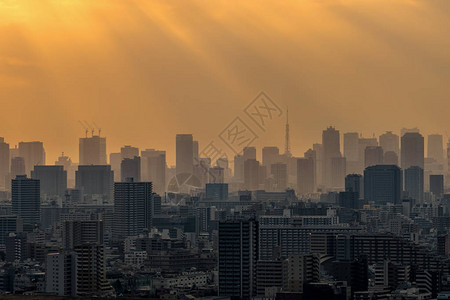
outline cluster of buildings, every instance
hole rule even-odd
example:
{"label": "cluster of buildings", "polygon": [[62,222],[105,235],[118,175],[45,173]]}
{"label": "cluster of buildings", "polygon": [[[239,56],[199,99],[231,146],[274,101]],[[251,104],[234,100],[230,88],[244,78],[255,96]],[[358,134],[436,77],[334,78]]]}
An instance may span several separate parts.
{"label": "cluster of buildings", "polygon": [[166,151],[125,146],[118,152],[107,155],[106,138],[93,134],[80,139],[78,164],[63,154],[53,165],[46,164],[43,142],[22,142],[14,148],[0,138],[0,293],[67,296],[146,297],[173,299],[200,298],[251,299],[445,299],[450,288],[449,240],[450,214],[450,142],[445,151],[442,135],[429,135],[426,156],[424,138],[417,129],[403,129],[400,135],[388,132],[378,137],[366,138],[357,133],[341,133],[330,127],[323,131],[321,143],[315,144],[299,158],[290,153],[288,130],[284,154],[275,146],[263,147],[259,158],[256,148],[248,145],[231,161],[225,156],[211,157],[189,133],[176,135],[176,166],[167,166]]}

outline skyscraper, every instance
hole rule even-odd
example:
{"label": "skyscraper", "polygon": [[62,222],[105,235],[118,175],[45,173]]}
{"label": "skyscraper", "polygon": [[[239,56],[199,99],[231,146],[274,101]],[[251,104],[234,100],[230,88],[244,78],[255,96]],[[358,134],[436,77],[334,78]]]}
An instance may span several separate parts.
{"label": "skyscraper", "polygon": [[256,190],[259,188],[260,176],[260,166],[259,162],[255,159],[246,159],[244,163],[244,185],[245,189],[252,190]]}
{"label": "skyscraper", "polygon": [[46,197],[50,198],[57,197],[61,200],[63,199],[67,188],[67,171],[65,171],[63,166],[35,166],[33,171],[31,171],[31,178],[36,179],[40,181],[40,192],[42,197]]}
{"label": "skyscraper", "polygon": [[219,223],[218,248],[218,252],[219,296],[224,295],[233,297],[237,297],[241,299],[251,299],[256,293],[256,280],[255,276],[256,270],[256,264],[258,253],[258,222],[251,220],[233,220]]}
{"label": "skyscraper", "polygon": [[161,195],[165,194],[166,188],[166,153],[165,151],[150,149],[145,150],[141,151],[141,156],[142,162],[141,164],[142,180],[152,182],[153,191]]}
{"label": "skyscraper", "polygon": [[331,183],[331,187],[334,189],[342,189],[345,187],[346,165],[346,158],[344,157],[333,157],[331,161],[331,179],[332,179]]}
{"label": "skyscraper", "polygon": [[133,179],[128,178],[127,182],[116,182],[114,185],[114,223],[113,232],[116,239],[123,239],[129,236],[134,236],[142,233],[144,228],[150,229],[152,225],[152,220],[154,212],[152,197],[152,182],[133,182]]}
{"label": "skyscraper", "polygon": [[107,165],[106,146],[106,138],[94,135],[91,137],[79,138],[79,165]]}
{"label": "skyscraper", "polygon": [[256,148],[254,147],[246,147],[243,149],[243,153],[244,161],[250,159],[256,159]]}
{"label": "skyscraper", "polygon": [[399,143],[399,136],[395,134],[390,131],[387,131],[387,132],[381,135],[380,134],[379,141],[380,145],[383,149],[384,152],[388,152],[390,151],[394,152],[398,157],[400,153],[399,148],[400,150]]}
{"label": "skyscraper", "polygon": [[422,203],[424,194],[424,171],[421,167],[413,166],[408,168],[404,171],[405,185],[405,191],[408,192],[409,196],[417,202],[415,203]]}
{"label": "skyscraper", "polygon": [[323,153],[323,183],[327,188],[333,187],[332,162],[332,158],[341,158],[340,147],[340,132],[333,127],[329,127],[323,131],[322,137]]}
{"label": "skyscraper", "polygon": [[25,166],[25,161],[23,157],[15,157],[11,159],[11,177],[12,179],[16,178],[17,175],[26,175]]}
{"label": "skyscraper", "polygon": [[383,156],[383,151],[382,147],[378,146],[367,146],[365,150],[365,168],[371,166],[383,164],[384,159]]}
{"label": "skyscraper", "polygon": [[3,137],[0,137],[0,188],[6,189],[5,188],[10,185],[9,184],[10,162],[10,151],[9,144],[5,142]]}
{"label": "skyscraper", "polygon": [[275,187],[276,191],[285,191],[287,187],[288,174],[287,171],[287,165],[283,163],[275,163],[270,166],[270,171],[275,183]]}
{"label": "skyscraper", "polygon": [[208,183],[224,183],[224,168],[218,167],[220,166],[214,166],[216,167],[209,168],[208,174],[209,178]]}
{"label": "skyscraper", "polygon": [[430,134],[432,135],[428,135],[428,144],[427,157],[435,160],[437,163],[442,164],[444,161],[444,155],[443,136],[439,134]]}
{"label": "skyscraper", "polygon": [[444,176],[442,175],[430,175],[430,191],[435,197],[440,198],[443,196],[444,192]]}
{"label": "skyscraper", "polygon": [[280,157],[279,148],[277,147],[272,146],[268,147],[263,147],[262,150],[262,165],[268,167],[275,163],[280,162]]}
{"label": "skyscraper", "polygon": [[420,133],[408,132],[403,135],[401,139],[401,166],[403,170],[413,166],[417,166],[424,169],[424,138]]}
{"label": "skyscraper", "polygon": [[358,198],[362,198],[363,195],[364,197],[363,180],[363,176],[359,174],[350,174],[346,176],[345,181],[345,191],[350,192],[354,192],[358,193]]}
{"label": "skyscraper", "polygon": [[122,147],[121,148],[121,160],[123,160],[127,158],[129,159],[133,159],[134,157],[139,156],[139,148],[130,146],[131,145],[126,145]]}
{"label": "skyscraper", "polygon": [[37,226],[40,222],[40,208],[41,204],[40,199],[40,180],[30,179],[25,175],[19,175],[14,179],[12,181],[12,213],[18,215],[23,221],[25,231],[31,231],[36,224]]}
{"label": "skyscraper", "polygon": [[366,138],[360,137],[358,143],[359,141],[359,170],[354,173],[361,174],[362,174],[365,168],[365,151],[367,147],[374,147],[378,146],[378,142],[376,138],[374,137],[370,138]]}
{"label": "skyscraper", "polygon": [[121,163],[121,182],[125,182],[127,178],[133,178],[135,182],[137,182],[141,181],[141,158],[138,156],[134,156],[134,158],[124,158]]}
{"label": "skyscraper", "polygon": [[387,203],[399,204],[401,200],[402,180],[401,171],[399,167],[394,165],[379,165],[366,168],[364,172],[364,199],[367,201],[372,201],[378,204],[384,205]]}
{"label": "skyscraper", "polygon": [[120,151],[117,153],[110,153],[110,161],[111,169],[114,173],[114,181],[117,182],[121,181],[121,171],[120,169],[122,160]]}
{"label": "skyscraper", "polygon": [[297,161],[297,192],[301,194],[306,194],[315,192],[315,169],[314,160],[311,158],[299,158]]}
{"label": "skyscraper", "polygon": [[192,174],[193,172],[194,161],[193,158],[193,138],[192,134],[177,134],[176,137],[176,174],[187,173]]}
{"label": "skyscraper", "polygon": [[36,141],[31,142],[19,142],[19,155],[24,158],[25,164],[25,175],[29,176],[35,165],[45,165],[45,151],[42,142]]}
{"label": "skyscraper", "polygon": [[79,165],[76,174],[76,188],[82,191],[83,198],[84,198],[89,202],[95,202],[100,203],[109,202],[112,200],[114,177],[114,173],[111,169],[111,165]]}
{"label": "skyscraper", "polygon": [[348,173],[354,173],[358,172],[359,168],[359,136],[357,132],[349,132],[344,134],[344,156],[346,159],[347,164],[346,168]]}

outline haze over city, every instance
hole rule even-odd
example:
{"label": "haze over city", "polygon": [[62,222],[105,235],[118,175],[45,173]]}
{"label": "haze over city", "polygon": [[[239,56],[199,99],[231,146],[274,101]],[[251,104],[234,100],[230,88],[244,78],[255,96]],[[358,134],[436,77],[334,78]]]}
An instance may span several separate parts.
{"label": "haze over city", "polygon": [[[62,151],[73,158],[77,157],[77,140],[84,132],[77,120],[97,123],[108,138],[108,151],[118,151],[123,144],[168,149],[175,147],[173,136],[180,132],[193,132],[201,143],[206,143],[217,135],[260,91],[264,91],[284,109],[288,106],[291,112],[292,152],[301,155],[319,137],[322,129],[331,124],[343,131],[357,130],[367,136],[378,135],[387,130],[399,131],[403,127],[418,127],[426,134],[447,131],[450,60],[448,52],[450,31],[448,2],[444,0],[432,1],[368,1],[225,1],[20,1],[2,0],[0,4],[0,94],[3,110],[8,111],[2,118],[2,133],[13,145],[21,141],[40,140],[45,142],[48,158],[53,162]],[[284,121],[280,120],[270,126],[257,142],[282,146]],[[174,153],[168,150],[168,162],[174,164]]]}

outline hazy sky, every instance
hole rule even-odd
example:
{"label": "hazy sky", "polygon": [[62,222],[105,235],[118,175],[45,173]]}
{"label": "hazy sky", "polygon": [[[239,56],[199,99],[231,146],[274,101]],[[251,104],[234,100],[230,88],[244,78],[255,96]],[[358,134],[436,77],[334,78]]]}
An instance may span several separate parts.
{"label": "hazy sky", "polygon": [[[105,0],[0,0],[0,89],[1,117],[0,133],[12,146],[20,141],[43,140],[47,153],[47,162],[51,164],[62,150],[78,162],[78,138],[85,134],[78,120],[93,121],[100,126],[108,142],[108,152],[117,152],[123,144],[168,150],[169,163],[174,159],[175,133],[192,133],[203,145],[216,137],[227,124],[237,116],[243,116],[243,109],[261,91],[265,91],[284,109],[290,107],[292,153],[300,156],[312,143],[320,141],[322,129],[332,124],[342,131],[362,131],[366,137],[388,130],[399,132],[401,127],[419,127],[424,134],[439,132],[445,135],[448,129],[450,110],[450,4],[449,0],[253,0],[163,0],[159,1]],[[265,133],[257,132],[260,137],[255,144],[284,146],[284,116],[272,122]]]}

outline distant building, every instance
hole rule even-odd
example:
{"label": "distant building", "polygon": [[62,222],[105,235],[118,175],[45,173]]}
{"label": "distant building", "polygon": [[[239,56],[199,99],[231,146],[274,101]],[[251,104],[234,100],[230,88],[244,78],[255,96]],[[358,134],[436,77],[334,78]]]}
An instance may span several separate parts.
{"label": "distant building", "polygon": [[106,138],[94,135],[91,137],[79,138],[79,165],[107,165],[106,148]]}
{"label": "distant building", "polygon": [[46,161],[46,156],[44,148],[42,142],[36,141],[31,142],[19,142],[19,156],[24,158],[25,164],[25,174],[30,177],[30,173],[36,165],[45,165]]}
{"label": "distant building", "polygon": [[407,168],[404,172],[405,190],[412,199],[416,200],[416,203],[422,203],[424,195],[424,171],[421,167],[414,166]]}
{"label": "distant building", "polygon": [[[340,145],[340,132],[333,127],[329,127],[323,131],[322,137],[323,153],[323,184],[328,188],[335,187],[336,182],[340,181],[336,177],[336,173],[340,173],[341,169],[342,169],[340,165],[341,161],[335,160],[333,164],[333,159],[337,158],[341,158]],[[343,182],[345,176],[345,172],[344,173],[342,179]],[[334,164],[334,173],[333,170],[333,166]],[[345,167],[345,165],[343,169],[345,171]]]}
{"label": "distant building", "polygon": [[40,208],[41,204],[40,197],[40,180],[30,179],[25,176],[27,175],[19,175],[14,179],[12,181],[12,213],[19,216],[23,221],[24,227],[27,231],[31,231],[34,227],[40,223]]}
{"label": "distant building", "polygon": [[121,148],[121,153],[120,151],[121,156],[121,160],[128,159],[132,159],[137,156],[139,156],[139,148],[130,146],[129,145],[125,145],[125,146]]}
{"label": "distant building", "polygon": [[165,151],[150,149],[145,150],[141,151],[141,165],[142,181],[147,181],[152,182],[153,191],[163,196],[166,191],[166,167],[167,169],[166,160],[166,153]]}
{"label": "distant building", "polygon": [[444,175],[430,175],[430,192],[438,198],[440,198],[443,196],[444,192]]}
{"label": "distant building", "polygon": [[103,203],[112,201],[113,186],[114,180],[114,173],[111,169],[111,165],[79,165],[76,174],[76,188],[82,191],[83,198],[84,198],[89,202],[98,202]]}
{"label": "distant building", "polygon": [[315,166],[313,158],[299,158],[297,161],[297,192],[301,194],[315,193]]}
{"label": "distant building", "polygon": [[220,201],[228,200],[228,184],[222,183],[208,183],[210,184],[206,184],[206,198],[215,200]]}
{"label": "distant building", "polygon": [[379,165],[377,166],[372,166],[365,169],[364,174],[364,199],[367,201],[372,201],[378,204],[386,205],[386,203],[401,204],[401,196],[402,186],[401,171],[399,167],[392,165]]}
{"label": "distant building", "polygon": [[64,198],[65,192],[67,189],[67,172],[63,166],[35,166],[33,171],[31,171],[31,175],[32,179],[36,179],[40,181],[40,188],[41,196],[44,197],[45,196],[51,198],[55,196],[62,200]]}
{"label": "distant building", "polygon": [[365,168],[371,166],[383,164],[384,158],[383,148],[379,146],[370,146],[365,148]]}
{"label": "distant building", "polygon": [[121,182],[126,182],[127,178],[133,178],[135,182],[137,182],[141,181],[141,159],[138,155],[133,158],[124,158],[121,163]]}
{"label": "distant building", "polygon": [[408,169],[409,167],[416,166],[424,170],[424,138],[420,133],[416,133],[408,132],[403,135],[401,139],[401,168],[404,170]]}
{"label": "distant building", "polygon": [[192,134],[176,134],[176,174],[187,173],[192,174],[193,172],[194,161],[193,138]]}
{"label": "distant building", "polygon": [[9,190],[8,185],[9,187],[10,181],[9,175],[10,171],[10,151],[9,144],[5,142],[3,137],[0,137],[0,188],[7,189]]}
{"label": "distant building", "polygon": [[255,159],[246,159],[244,163],[244,185],[245,189],[251,190],[255,190],[259,189],[260,177],[260,166],[259,162]]}
{"label": "distant building", "polygon": [[275,191],[285,191],[287,187],[288,180],[288,176],[287,165],[283,163],[275,163],[270,166],[271,177],[272,175],[274,180],[275,186]]}
{"label": "distant building", "polygon": [[387,132],[381,135],[380,134],[379,141],[380,145],[382,148],[384,152],[394,152],[397,156],[398,157],[400,153],[399,140],[399,136],[395,134],[394,135],[391,131],[387,131]]}

